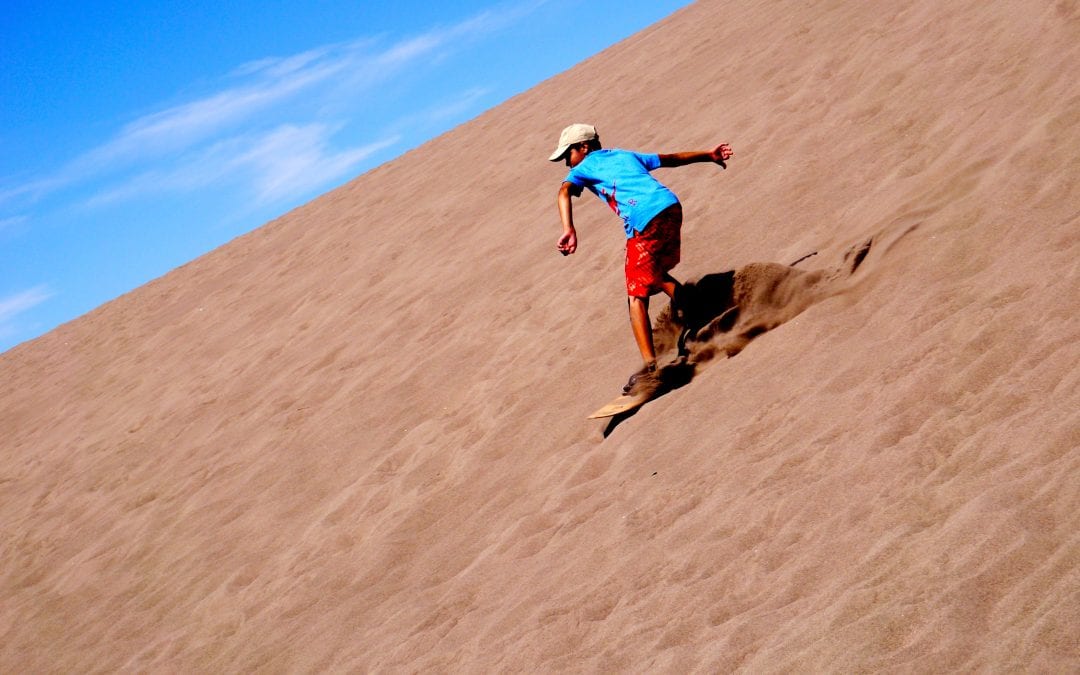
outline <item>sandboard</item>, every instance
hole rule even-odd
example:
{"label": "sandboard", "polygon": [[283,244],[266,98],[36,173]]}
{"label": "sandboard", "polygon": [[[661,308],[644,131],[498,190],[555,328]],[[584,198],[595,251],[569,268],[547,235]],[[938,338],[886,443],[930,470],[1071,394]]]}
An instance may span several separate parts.
{"label": "sandboard", "polygon": [[621,395],[609,403],[588,416],[588,419],[597,419],[609,417],[634,410],[650,400],[652,395],[645,393],[640,393],[635,395]]}

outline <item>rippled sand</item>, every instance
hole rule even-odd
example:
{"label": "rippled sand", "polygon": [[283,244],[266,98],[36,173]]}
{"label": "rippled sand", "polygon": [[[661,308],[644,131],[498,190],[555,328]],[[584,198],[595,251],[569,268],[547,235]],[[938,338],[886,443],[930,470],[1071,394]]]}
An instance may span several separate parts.
{"label": "rippled sand", "polygon": [[[78,320],[0,356],[0,507],[0,667],[9,672],[468,671],[806,672],[961,671],[1080,671],[1080,367],[1080,9],[1075,2],[851,2],[698,3],[455,130]],[[725,172],[707,164],[660,171],[685,204],[683,260],[675,275],[697,282],[710,315],[676,381],[632,417],[602,423],[584,417],[615,395],[638,364],[623,299],[621,228],[599,200],[578,201],[579,253],[558,256],[555,196],[565,168],[545,161],[560,128],[574,120],[596,123],[607,146],[669,153],[730,142],[737,152]],[[670,348],[670,326],[658,315],[658,342]]]}

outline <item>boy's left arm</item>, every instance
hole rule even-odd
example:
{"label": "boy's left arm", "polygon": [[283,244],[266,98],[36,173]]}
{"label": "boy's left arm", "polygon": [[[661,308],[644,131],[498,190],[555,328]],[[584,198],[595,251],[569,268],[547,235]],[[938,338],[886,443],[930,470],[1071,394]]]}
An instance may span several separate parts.
{"label": "boy's left arm", "polygon": [[726,169],[726,160],[732,156],[733,152],[728,144],[724,143],[709,151],[694,151],[669,154],[659,154],[660,167],[676,167],[698,162],[713,162]]}

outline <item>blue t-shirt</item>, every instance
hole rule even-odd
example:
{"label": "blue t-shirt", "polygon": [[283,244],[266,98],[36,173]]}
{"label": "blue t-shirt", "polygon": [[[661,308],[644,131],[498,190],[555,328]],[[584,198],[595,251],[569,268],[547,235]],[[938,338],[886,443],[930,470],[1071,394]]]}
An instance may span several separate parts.
{"label": "blue t-shirt", "polygon": [[579,187],[587,188],[607,203],[623,221],[625,231],[628,239],[644,229],[653,218],[666,208],[679,202],[677,196],[649,173],[660,166],[659,156],[655,154],[642,154],[630,151],[614,149],[603,149],[589,152],[581,163],[571,169],[564,181]]}

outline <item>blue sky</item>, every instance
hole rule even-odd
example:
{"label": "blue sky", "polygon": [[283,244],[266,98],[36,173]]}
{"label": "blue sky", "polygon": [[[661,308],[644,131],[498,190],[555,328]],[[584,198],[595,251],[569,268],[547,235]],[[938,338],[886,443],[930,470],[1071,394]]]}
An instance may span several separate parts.
{"label": "blue sky", "polygon": [[689,4],[689,0],[597,0],[586,5],[569,0],[483,0],[448,2],[401,0],[394,2],[199,0],[145,2],[7,0],[0,16],[0,294],[0,352],[35,337],[161,275],[465,121]]}

